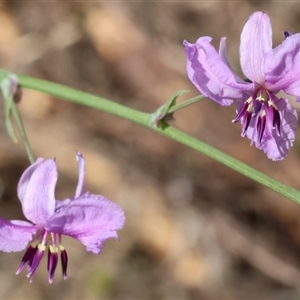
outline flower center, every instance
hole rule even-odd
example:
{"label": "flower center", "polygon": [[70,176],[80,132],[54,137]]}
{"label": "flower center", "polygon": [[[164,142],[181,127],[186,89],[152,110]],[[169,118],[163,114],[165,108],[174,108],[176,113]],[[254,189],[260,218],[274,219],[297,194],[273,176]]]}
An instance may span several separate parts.
{"label": "flower center", "polygon": [[58,261],[58,252],[60,252],[61,261],[62,267],[63,278],[66,279],[67,277],[67,268],[68,258],[67,253],[65,249],[61,244],[61,234],[50,233],[42,229],[37,235],[34,241],[30,245],[27,249],[22,259],[19,267],[16,274],[19,274],[23,269],[26,263],[28,263],[28,272],[27,276],[32,281],[34,273],[35,273],[45,252],[46,249],[48,249],[48,261],[47,266],[49,283],[53,283],[54,276]]}
{"label": "flower center", "polygon": [[263,136],[265,132],[267,124],[270,123],[272,128],[276,130],[277,135],[280,135],[280,128],[281,124],[280,115],[277,107],[274,102],[272,93],[263,87],[259,87],[244,103],[240,108],[237,113],[236,118],[231,122],[235,123],[241,120],[242,126],[242,137],[245,136],[249,127],[253,127],[253,130],[251,140],[251,145],[255,139],[258,144],[261,144]]}

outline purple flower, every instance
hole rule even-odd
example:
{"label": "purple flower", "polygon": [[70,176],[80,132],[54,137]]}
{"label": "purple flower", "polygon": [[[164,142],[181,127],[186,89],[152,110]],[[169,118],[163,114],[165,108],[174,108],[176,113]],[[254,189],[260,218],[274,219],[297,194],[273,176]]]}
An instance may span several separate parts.
{"label": "purple flower", "polygon": [[194,45],[184,41],[187,58],[187,72],[190,79],[202,94],[223,106],[228,106],[236,99],[237,114],[233,122],[241,121],[242,127],[242,136],[247,136],[256,147],[263,150],[271,160],[283,160],[294,143],[297,120],[297,114],[295,109],[290,106],[287,99],[276,95],[281,89],[287,94],[295,96],[300,100],[300,34],[291,34],[287,32],[282,43],[272,50],[272,33],[270,21],[268,15],[262,12],[254,12],[245,25],[241,35],[240,50],[240,60],[242,71],[248,79],[244,80],[235,74],[228,62],[226,51],[226,37],[221,38],[219,52],[211,45],[212,37],[200,37]]}
{"label": "purple flower", "polygon": [[55,160],[39,158],[36,162],[26,169],[21,178],[18,185],[18,196],[21,202],[23,213],[30,222],[17,220],[7,221],[0,218],[0,250],[7,252],[11,252],[22,251],[32,239],[32,235],[36,236],[29,246],[23,257],[17,273],[18,274],[22,271],[26,263],[28,264],[28,276],[31,281],[42,258],[46,250],[48,251],[48,266],[49,282],[52,284],[58,260],[59,253],[61,258],[63,278],[67,279],[67,266],[68,258],[66,250],[62,245],[62,235],[70,236],[78,240],[85,246],[88,251],[99,254],[105,241],[111,238],[118,238],[116,231],[123,227],[125,219],[124,213],[120,207],[107,199],[100,195],[89,194],[88,192],[83,193],[84,177],[84,160],[81,154],[77,152],[77,158],[79,166],[79,179],[74,198],[68,198],[62,201],[56,200],[54,195],[57,178],[57,170]]}

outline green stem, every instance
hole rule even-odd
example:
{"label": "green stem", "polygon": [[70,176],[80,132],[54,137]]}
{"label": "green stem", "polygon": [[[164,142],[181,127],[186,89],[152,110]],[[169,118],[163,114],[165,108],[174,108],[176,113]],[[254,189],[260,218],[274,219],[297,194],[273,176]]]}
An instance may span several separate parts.
{"label": "green stem", "polygon": [[[144,125],[150,123],[150,114],[145,113],[141,112],[111,101],[107,99],[89,94],[78,90],[54,83],[47,81],[21,75],[17,75],[19,80],[19,85],[24,88],[27,88],[46,93],[53,96],[69,101],[87,106],[115,115],[119,117],[124,118],[139,124]],[[0,77],[2,71],[0,68]]]}
{"label": "green stem", "polygon": [[18,129],[26,151],[28,157],[31,164],[35,163],[35,159],[31,149],[30,146],[23,124],[21,117],[15,103],[13,103],[12,106],[12,113],[16,123]]}
{"label": "green stem", "polygon": [[[164,129],[158,128],[152,125],[151,114],[144,113],[124,106],[106,99],[54,83],[21,75],[18,75],[19,83],[21,87],[28,88],[39,91],[76,103],[91,107],[126,119],[144,126],[193,149],[204,154],[242,174],[265,186],[286,197],[298,204],[300,204],[300,192],[279,182],[222,152],[208,145],[201,141],[196,139],[173,127],[166,125]],[[0,77],[10,74],[6,71],[0,70]]]}
{"label": "green stem", "polygon": [[175,111],[179,110],[196,103],[202,100],[207,97],[200,95],[193,98],[187,100],[181,103],[175,105],[170,108],[167,113],[168,114],[174,113]]}
{"label": "green stem", "polygon": [[300,192],[264,174],[241,162],[226,154],[203,142],[192,137],[173,127],[169,126],[164,129],[164,132],[162,134],[195,150],[200,152],[217,161],[246,176],[263,185],[288,198],[298,204],[300,204]]}

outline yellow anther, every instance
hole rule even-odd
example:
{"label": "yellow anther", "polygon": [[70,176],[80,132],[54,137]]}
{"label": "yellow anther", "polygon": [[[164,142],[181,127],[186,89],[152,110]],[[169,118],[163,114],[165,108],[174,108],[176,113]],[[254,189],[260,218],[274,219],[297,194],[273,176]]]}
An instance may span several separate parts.
{"label": "yellow anther", "polygon": [[58,248],[55,246],[50,245],[49,248],[51,253],[57,253],[58,252]]}
{"label": "yellow anther", "polygon": [[38,247],[39,250],[44,251],[45,251],[46,247],[44,244],[39,244]]}
{"label": "yellow anther", "polygon": [[269,100],[268,102],[268,106],[271,107],[271,106],[275,108],[274,109],[278,110],[278,107],[274,104],[275,103]]}
{"label": "yellow anther", "polygon": [[249,103],[250,105],[253,99],[251,98],[253,97],[249,97],[245,102]]}
{"label": "yellow anther", "polygon": [[64,251],[66,249],[61,245],[59,245],[60,251]]}
{"label": "yellow anther", "polygon": [[[251,102],[248,102],[249,104],[248,109],[247,107],[247,112],[252,113],[254,110],[252,99],[251,97]],[[248,100],[250,99],[246,100],[248,101]]]}
{"label": "yellow anther", "polygon": [[268,92],[267,94],[266,90],[264,90],[257,96],[256,100],[264,102],[268,101],[269,97],[268,96]]}

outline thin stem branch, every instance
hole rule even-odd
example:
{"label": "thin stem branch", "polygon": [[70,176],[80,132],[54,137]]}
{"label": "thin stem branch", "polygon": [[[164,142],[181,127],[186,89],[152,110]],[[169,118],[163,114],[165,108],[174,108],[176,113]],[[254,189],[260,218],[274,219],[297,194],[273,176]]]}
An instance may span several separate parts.
{"label": "thin stem branch", "polygon": [[263,185],[288,198],[298,204],[300,204],[300,192],[256,170],[242,162],[237,160],[230,156],[199,140],[192,137],[173,127],[167,126],[161,133],[166,136],[197,151],[198,151],[219,162],[238,172],[255,181]]}
{"label": "thin stem branch", "polygon": [[35,158],[31,149],[26,133],[21,117],[15,103],[13,103],[12,106],[12,113],[16,123],[18,129],[26,151],[28,157],[31,164],[32,164],[35,162]]}
{"label": "thin stem branch", "polygon": [[205,96],[201,95],[200,95],[193,98],[187,100],[181,103],[175,105],[170,108],[167,113],[168,114],[174,113],[175,111],[179,110],[196,103],[206,98]]}

